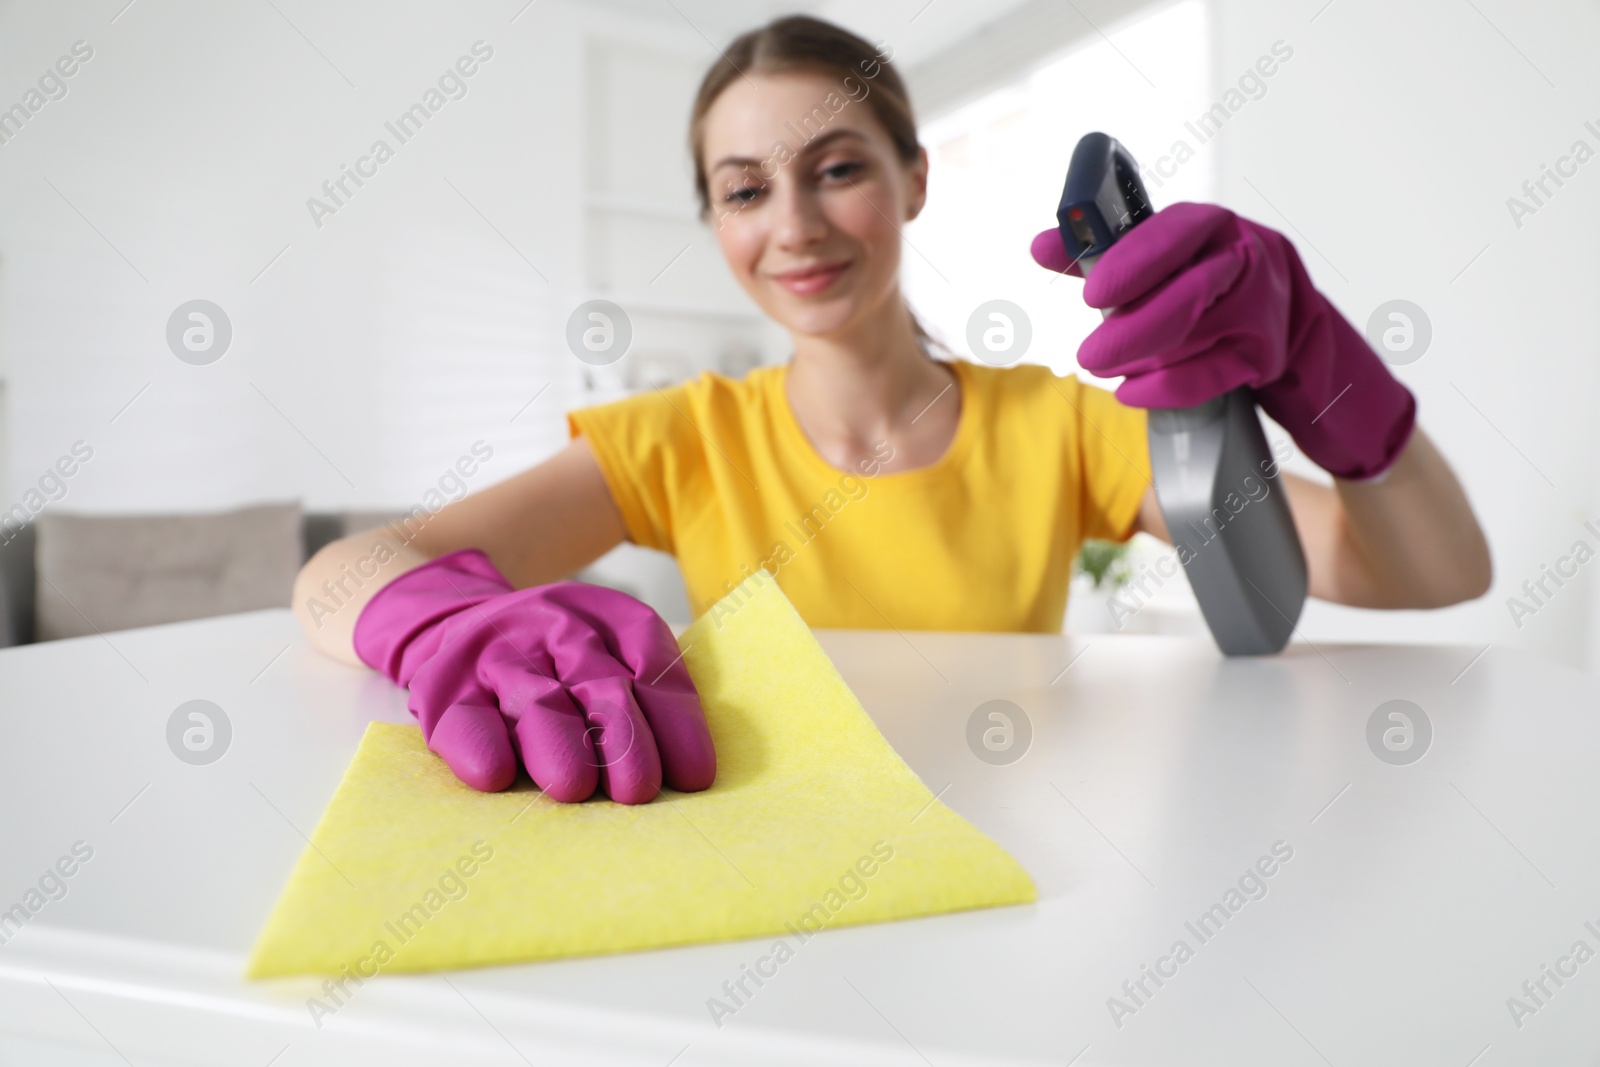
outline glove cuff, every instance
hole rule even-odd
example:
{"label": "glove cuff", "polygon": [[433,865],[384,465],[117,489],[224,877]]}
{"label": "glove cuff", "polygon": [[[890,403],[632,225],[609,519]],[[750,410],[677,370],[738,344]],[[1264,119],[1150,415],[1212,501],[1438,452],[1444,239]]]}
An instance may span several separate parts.
{"label": "glove cuff", "polygon": [[408,656],[407,652],[420,644],[438,645],[437,635],[431,642],[423,639],[438,633],[438,624],[463,610],[509,592],[514,588],[480,549],[468,548],[448,552],[404,573],[382,587],[364,607],[354,626],[353,646],[359,660],[401,685],[407,685],[417,662],[426,657]]}
{"label": "glove cuff", "polygon": [[1417,403],[1414,394],[1394,375],[1358,332],[1315,287],[1291,250],[1292,334],[1288,339],[1289,365],[1280,377],[1256,390],[1261,407],[1290,433],[1305,454],[1334,477],[1355,481],[1376,480],[1387,472],[1407,446],[1415,426]]}

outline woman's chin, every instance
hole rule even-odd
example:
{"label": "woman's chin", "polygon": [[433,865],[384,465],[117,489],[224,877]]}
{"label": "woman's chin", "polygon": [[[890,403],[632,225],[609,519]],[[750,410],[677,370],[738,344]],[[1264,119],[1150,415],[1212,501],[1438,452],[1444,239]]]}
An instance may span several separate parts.
{"label": "woman's chin", "polygon": [[781,306],[769,309],[770,316],[793,333],[816,336],[835,334],[846,328],[855,317],[856,309],[853,301],[843,298],[801,304],[791,298],[783,301]]}

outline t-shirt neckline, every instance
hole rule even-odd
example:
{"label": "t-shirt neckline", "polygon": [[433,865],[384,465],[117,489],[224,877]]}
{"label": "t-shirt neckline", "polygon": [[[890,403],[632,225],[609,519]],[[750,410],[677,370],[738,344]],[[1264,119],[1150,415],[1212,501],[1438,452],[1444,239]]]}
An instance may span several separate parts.
{"label": "t-shirt neckline", "polygon": [[974,384],[969,365],[958,359],[938,361],[950,367],[955,375],[962,405],[955,434],[943,454],[932,463],[914,469],[869,475],[862,471],[837,468],[821,455],[798,422],[787,397],[786,381],[793,358],[778,366],[770,377],[771,404],[786,442],[815,472],[832,479],[851,474],[870,479],[877,484],[903,485],[941,478],[964,460],[977,421]]}

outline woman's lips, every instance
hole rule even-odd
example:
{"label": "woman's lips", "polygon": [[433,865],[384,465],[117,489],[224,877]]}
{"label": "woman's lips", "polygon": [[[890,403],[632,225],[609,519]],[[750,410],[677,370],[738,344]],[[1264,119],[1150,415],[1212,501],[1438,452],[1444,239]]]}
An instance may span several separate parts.
{"label": "woman's lips", "polygon": [[811,295],[825,290],[834,284],[850,266],[850,262],[844,262],[820,271],[807,273],[802,275],[775,275],[775,281],[789,291],[797,295]]}

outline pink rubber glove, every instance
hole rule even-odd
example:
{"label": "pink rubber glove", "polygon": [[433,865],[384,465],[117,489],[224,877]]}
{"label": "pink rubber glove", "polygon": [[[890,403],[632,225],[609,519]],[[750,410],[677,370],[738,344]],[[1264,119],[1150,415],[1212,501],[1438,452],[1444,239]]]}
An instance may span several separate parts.
{"label": "pink rubber glove", "polygon": [[709,788],[715,776],[715,755],[700,701],[668,625],[648,606],[620,591],[570,580],[517,591],[479,549],[463,549],[435,558],[386,584],[363,609],[354,629],[354,649],[362,661],[410,690],[408,706],[420,722],[425,740],[463,782],[485,792],[506,789],[516,778],[519,758],[536,784],[551,798],[572,803],[590,798],[598,786],[617,803],[650,802],[663,786],[688,793]]}
{"label": "pink rubber glove", "polygon": [[[1292,435],[1306,455],[1335,476],[1352,480],[1373,479],[1385,473],[1404,449],[1415,423],[1416,401],[1359,334],[1314,287],[1293,245],[1281,234],[1216,205],[1177,202],[1132,229],[1097,260],[1083,291],[1085,303],[1098,309],[1116,308],[1080,345],[1078,363],[1099,377],[1127,376],[1115,393],[1127,405],[1148,408],[1191,407],[1242,386],[1251,386],[1261,407]],[[1033,259],[1046,268],[1082,277],[1054,227],[1038,234],[1032,244]]]}

